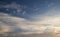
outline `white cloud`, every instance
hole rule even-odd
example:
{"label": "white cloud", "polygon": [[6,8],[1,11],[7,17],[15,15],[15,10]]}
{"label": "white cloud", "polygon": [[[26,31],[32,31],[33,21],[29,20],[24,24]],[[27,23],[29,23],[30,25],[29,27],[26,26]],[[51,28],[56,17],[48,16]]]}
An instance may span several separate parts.
{"label": "white cloud", "polygon": [[[55,25],[58,24],[60,20],[59,20],[60,18],[57,18],[55,17],[55,18],[51,18],[52,17],[48,18],[48,17],[45,17],[44,19],[41,20],[41,21],[39,20],[39,21],[33,21],[31,22],[23,18],[13,17],[7,14],[4,14],[4,13],[0,13],[0,19],[2,19],[4,21],[7,22],[7,23],[2,22],[1,20],[0,22],[2,22],[2,23],[0,23],[3,26],[3,30],[2,30],[3,32],[10,32],[11,29],[13,31],[17,26],[18,28],[25,29],[25,30],[30,30],[33,31],[32,33],[35,32],[35,33],[42,33],[45,32],[48,27],[48,30],[50,30],[51,32],[56,32],[59,31],[59,30],[56,29],[59,29],[60,27],[58,28],[56,26],[53,25]],[[8,22],[12,22],[15,26],[9,26],[11,24],[9,23],[9,25],[7,24]],[[44,26],[44,24],[47,24],[47,26]],[[54,31],[53,29],[55,29]],[[16,22],[14,23],[14,22]],[[48,24],[50,24],[48,25]],[[16,24],[15,24],[16,23]],[[29,23],[29,24],[28,23]],[[13,29],[12,29],[13,28]],[[28,32],[29,33],[29,32]]]}
{"label": "white cloud", "polygon": [[[29,30],[35,32],[40,32],[40,33],[44,31],[46,28],[46,27],[38,25],[34,25],[30,24],[30,23],[32,23],[27,20],[23,18],[14,17],[4,13],[0,13],[0,23],[1,21],[0,26],[1,24],[3,26],[3,30],[1,31],[6,32],[11,32],[11,29],[13,32],[16,27],[17,27],[21,29]],[[12,25],[14,26],[10,26],[12,21],[13,24]],[[4,23],[4,21],[5,21],[5,22]],[[10,22],[10,23],[9,24],[9,22]],[[29,22],[29,25],[28,24]],[[27,30],[27,32],[28,32],[28,31]]]}

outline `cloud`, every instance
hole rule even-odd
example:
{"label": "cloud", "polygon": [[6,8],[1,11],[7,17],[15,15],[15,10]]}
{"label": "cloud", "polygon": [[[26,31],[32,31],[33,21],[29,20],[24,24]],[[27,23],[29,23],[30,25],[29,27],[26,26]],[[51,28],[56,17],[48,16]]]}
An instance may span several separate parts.
{"label": "cloud", "polygon": [[[55,32],[55,31],[57,32],[60,31],[59,28],[60,28],[60,11],[59,11],[59,8],[57,8],[57,6],[51,8],[49,8],[49,10],[47,12],[41,15],[42,14],[34,15],[31,18],[35,20],[32,20],[30,24],[37,25],[37,27],[42,26],[46,27],[46,29],[44,31],[46,31],[46,29],[47,29],[47,31],[51,32],[52,31],[52,32]],[[38,28],[39,29],[39,28]],[[48,28],[48,29],[47,29]]]}
{"label": "cloud", "polygon": [[[47,17],[43,16],[45,17],[40,20],[34,21],[28,21],[27,19],[15,17],[9,15],[4,13],[0,13],[0,26],[1,24],[3,28],[2,31],[5,32],[11,32],[16,30],[18,28],[24,31],[22,31],[22,34],[25,30],[27,34],[28,33],[30,32],[33,33],[43,33],[47,31],[52,32],[59,32],[60,30],[59,31],[60,25],[59,27],[60,22],[59,24],[60,19],[59,21],[60,18],[58,17]],[[12,23],[12,24],[11,25],[11,23]],[[58,25],[58,26],[57,27],[57,25]],[[47,30],[47,28],[48,28],[48,29]],[[11,31],[11,30],[12,30],[13,31]]]}
{"label": "cloud", "polygon": [[22,6],[14,2],[10,3],[12,4],[7,4],[2,7],[7,8],[18,9]]}
{"label": "cloud", "polygon": [[21,26],[21,24],[26,24],[22,22],[25,22],[25,19],[21,18],[13,17],[9,15],[4,13],[0,13],[0,24],[3,28],[4,29],[1,31],[5,32],[10,32],[11,29],[13,31],[16,27],[16,26],[19,22]]}
{"label": "cloud", "polygon": [[[0,13],[0,23],[1,21],[0,25],[1,24],[4,26],[3,31],[4,32],[10,32],[10,30],[12,30],[11,32],[17,30],[18,27],[22,32],[23,33],[25,31],[29,33],[30,32],[40,33],[49,32],[59,32],[60,31],[59,27],[60,29],[60,22],[59,24],[60,20],[60,12],[59,14],[60,11],[56,8],[58,7],[53,7],[55,8],[49,8],[49,9],[46,13],[42,14],[34,15],[30,17],[33,19],[35,19],[31,21],[20,17],[21,18],[17,17],[14,17],[4,13]],[[2,6],[5,8],[10,8],[17,9],[18,14],[19,13],[21,8],[22,11],[21,5],[19,5],[15,3],[12,3],[10,4]],[[24,15],[26,12],[24,10],[22,14]],[[38,10],[38,9],[37,8],[37,10]],[[12,28],[13,26],[13,29]]]}
{"label": "cloud", "polygon": [[55,25],[59,24],[60,18],[60,13],[59,9],[56,8],[58,7],[52,7],[51,9],[50,7],[48,11],[45,12],[47,13],[35,15],[30,18],[35,19],[35,21],[33,21],[33,23],[42,25],[43,24],[47,25],[45,24],[50,25]]}
{"label": "cloud", "polygon": [[10,32],[14,31],[18,28],[24,31],[22,31],[23,33],[26,29],[26,32],[36,32],[41,31],[42,32],[45,28],[46,27],[41,27],[37,25],[33,25],[29,24],[28,26],[28,23],[29,21],[23,18],[14,17],[4,13],[0,13],[0,24],[2,28],[2,31],[5,32]]}
{"label": "cloud", "polygon": [[[2,3],[2,7],[0,8],[6,8],[6,11],[11,12],[10,13],[12,16],[14,14],[17,15],[21,15],[19,14],[25,15],[23,14],[27,12],[24,10],[28,7],[26,5],[22,5],[15,2],[12,2],[12,3],[4,5]],[[8,12],[6,12],[6,13],[7,13]],[[12,13],[13,13],[13,14],[12,14]]]}
{"label": "cloud", "polygon": [[[33,23],[23,18],[14,17],[4,13],[0,13],[0,23],[1,21],[0,26],[1,24],[3,28],[2,31],[5,32],[14,32],[16,29],[20,28],[18,29],[22,30],[22,33],[26,31],[27,34],[27,32],[30,33],[28,32],[37,33],[43,33],[45,31],[46,27],[41,25],[39,25],[35,23],[35,25],[31,24]],[[12,24],[11,25],[11,23],[12,23]],[[17,30],[17,31],[18,31],[19,30]]]}

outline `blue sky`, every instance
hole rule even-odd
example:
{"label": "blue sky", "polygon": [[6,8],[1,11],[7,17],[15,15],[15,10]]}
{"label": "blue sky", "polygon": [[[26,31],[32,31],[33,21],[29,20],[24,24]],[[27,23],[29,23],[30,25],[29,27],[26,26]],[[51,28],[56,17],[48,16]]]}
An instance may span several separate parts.
{"label": "blue sky", "polygon": [[[11,32],[19,32],[20,31],[20,32],[37,32],[38,33],[39,32],[39,33],[42,33],[48,31],[48,32],[57,32],[60,31],[59,27],[60,28],[60,23],[59,22],[60,22],[60,0],[2,0],[0,1],[0,21],[1,23],[0,23],[3,27],[5,27],[5,29],[3,29],[3,32],[9,32],[10,30]],[[12,29],[13,28],[13,29]],[[55,29],[55,30],[54,29]],[[11,31],[12,30],[12,31]],[[20,30],[21,30],[21,31]]]}

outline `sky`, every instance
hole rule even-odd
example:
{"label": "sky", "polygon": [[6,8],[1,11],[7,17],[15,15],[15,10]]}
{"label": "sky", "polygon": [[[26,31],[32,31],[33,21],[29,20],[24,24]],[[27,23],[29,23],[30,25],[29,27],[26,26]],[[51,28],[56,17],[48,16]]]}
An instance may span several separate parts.
{"label": "sky", "polygon": [[2,28],[2,30],[0,31],[5,32],[14,32],[27,33],[43,33],[48,32],[46,33],[53,32],[59,32],[60,31],[59,27],[60,29],[60,0],[0,0],[0,24]]}

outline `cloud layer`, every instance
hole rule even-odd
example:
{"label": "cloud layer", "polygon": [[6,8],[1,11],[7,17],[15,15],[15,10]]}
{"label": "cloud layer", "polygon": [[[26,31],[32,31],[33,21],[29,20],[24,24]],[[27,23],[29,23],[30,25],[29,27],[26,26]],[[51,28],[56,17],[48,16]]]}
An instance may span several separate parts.
{"label": "cloud layer", "polygon": [[[44,19],[37,21],[32,21],[32,22],[27,20],[23,18],[14,17],[4,13],[0,13],[0,21],[1,19],[0,24],[2,26],[3,30],[1,31],[6,32],[11,32],[14,31],[19,28],[20,29],[24,31],[22,32],[27,31],[25,32],[30,32],[34,33],[32,32],[42,33],[47,31],[50,32],[59,32],[60,31],[59,28],[60,28],[59,23],[59,18],[52,18],[54,19],[51,18],[47,19],[49,18],[45,19],[46,17]],[[58,23],[58,27],[57,25]],[[12,24],[11,25],[11,23],[12,23]],[[12,30],[13,31],[11,31],[11,30]]]}
{"label": "cloud layer", "polygon": [[[37,33],[42,33],[47,32],[45,33],[50,32],[59,32],[60,31],[59,27],[60,29],[60,14],[59,16],[60,12],[57,8],[56,6],[52,7],[51,6],[55,4],[51,3],[48,7],[48,11],[46,11],[46,13],[35,15],[31,16],[30,18],[34,19],[35,20],[30,20],[23,18],[19,17],[15,17],[5,13],[4,12],[0,12],[0,24],[2,28],[2,30],[0,31],[5,32],[19,32],[24,33],[22,32],[30,33],[28,32]],[[20,16],[20,13],[23,12],[22,15],[23,13],[23,15],[27,12],[23,11],[23,7],[21,5],[14,3],[10,3],[12,4],[4,5],[3,8],[7,8],[7,11],[10,7],[12,9],[16,9],[17,11],[17,15]],[[13,15],[11,11],[10,13]],[[24,7],[25,7],[25,6],[24,5]],[[51,8],[50,9],[50,7],[51,7]],[[38,10],[38,9],[37,8],[37,10]],[[13,12],[14,14],[14,11]],[[16,13],[15,12],[15,14],[16,14]]]}

